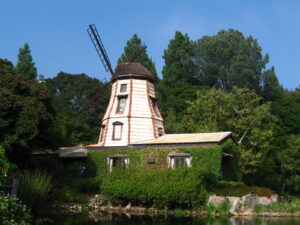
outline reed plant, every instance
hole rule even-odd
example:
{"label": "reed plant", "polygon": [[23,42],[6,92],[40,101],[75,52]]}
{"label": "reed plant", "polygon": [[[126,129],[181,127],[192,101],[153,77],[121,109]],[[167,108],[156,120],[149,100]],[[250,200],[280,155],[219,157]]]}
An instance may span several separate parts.
{"label": "reed plant", "polygon": [[18,192],[17,194],[19,199],[27,205],[34,213],[43,209],[48,205],[54,186],[53,176],[49,172],[42,170],[36,170],[34,171],[23,171],[19,173],[19,181]]}

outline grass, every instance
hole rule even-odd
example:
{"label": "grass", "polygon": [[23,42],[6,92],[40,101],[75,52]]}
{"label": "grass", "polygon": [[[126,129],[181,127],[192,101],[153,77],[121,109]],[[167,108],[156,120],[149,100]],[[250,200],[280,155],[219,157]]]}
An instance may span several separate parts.
{"label": "grass", "polygon": [[254,208],[254,210],[257,214],[258,213],[262,212],[264,208],[262,208],[264,207],[260,205],[256,205]]}
{"label": "grass", "polygon": [[265,207],[267,211],[284,212],[300,212],[300,200],[298,199],[293,199],[292,201],[288,202],[289,201],[284,201],[271,204],[271,205]]}
{"label": "grass", "polygon": [[51,174],[43,170],[37,170],[32,172],[30,171],[23,171],[19,173],[19,183],[17,197],[23,202],[34,212],[39,210],[43,208],[47,205],[49,198],[50,200],[50,195],[54,187],[54,185],[53,178]]}
{"label": "grass", "polygon": [[213,214],[218,213],[225,214],[229,213],[231,206],[229,201],[227,200],[225,200],[220,203],[220,204],[216,206],[210,203],[206,205],[205,204],[204,211],[207,212],[209,214]]}

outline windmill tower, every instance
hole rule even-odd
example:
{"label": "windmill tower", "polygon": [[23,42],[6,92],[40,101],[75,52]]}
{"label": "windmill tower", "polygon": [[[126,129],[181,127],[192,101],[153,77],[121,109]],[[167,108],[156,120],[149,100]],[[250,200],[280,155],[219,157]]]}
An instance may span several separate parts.
{"label": "windmill tower", "polygon": [[112,84],[110,100],[105,114],[101,123],[101,128],[99,136],[98,144],[102,146],[127,146],[134,143],[154,139],[165,134],[165,132],[163,119],[158,108],[155,92],[154,75],[149,72],[144,66],[136,62],[132,62],[120,63],[116,68],[114,72],[111,68],[111,64],[109,60],[103,45],[96,29],[94,25],[90,25],[88,31],[103,64],[106,70],[110,72],[112,76],[111,81]]}

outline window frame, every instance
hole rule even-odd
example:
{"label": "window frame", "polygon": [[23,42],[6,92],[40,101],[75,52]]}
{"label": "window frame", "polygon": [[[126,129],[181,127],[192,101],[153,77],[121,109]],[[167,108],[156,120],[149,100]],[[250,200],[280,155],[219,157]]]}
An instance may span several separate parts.
{"label": "window frame", "polygon": [[[122,85],[121,83],[120,89],[120,93],[128,92],[127,91],[127,83],[123,83]],[[124,89],[124,87],[125,87],[125,88]]]}
{"label": "window frame", "polygon": [[[113,125],[113,127],[112,140],[116,140],[117,141],[122,139],[123,124],[123,123],[116,121],[118,122],[114,122]],[[116,138],[115,135],[116,137],[115,133],[116,135],[115,131],[116,133],[116,126],[121,126],[120,131],[120,138]]]}
{"label": "window frame", "polygon": [[150,96],[151,104],[152,109],[155,115],[156,116],[160,116],[159,109],[158,111],[157,99],[153,97]]}
{"label": "window frame", "polygon": [[105,127],[107,126],[103,125],[101,126],[100,137],[100,142],[102,142],[104,137]]}
{"label": "window frame", "polygon": [[108,155],[107,157],[107,161],[109,172],[111,173],[114,167],[116,167],[116,162],[119,161],[120,161],[120,164],[121,168],[127,169],[130,161],[129,160],[128,155],[116,154],[118,155]]}
{"label": "window frame", "polygon": [[159,137],[164,135],[163,130],[163,128],[162,127],[158,127],[157,129],[158,131],[158,135]]}
{"label": "window frame", "polygon": [[169,154],[168,157],[168,167],[172,169],[176,169],[179,168],[181,163],[177,163],[176,161],[178,160],[182,161],[183,159],[184,165],[182,166],[189,168],[193,167],[192,166],[192,158],[191,154],[187,153],[175,153],[173,154]]}
{"label": "window frame", "polygon": [[[118,101],[116,112],[117,113],[121,114],[125,112],[127,100],[128,95],[119,95],[118,97],[117,95]],[[121,100],[120,102],[121,99],[125,99],[125,102],[123,111],[120,110],[120,104]]]}

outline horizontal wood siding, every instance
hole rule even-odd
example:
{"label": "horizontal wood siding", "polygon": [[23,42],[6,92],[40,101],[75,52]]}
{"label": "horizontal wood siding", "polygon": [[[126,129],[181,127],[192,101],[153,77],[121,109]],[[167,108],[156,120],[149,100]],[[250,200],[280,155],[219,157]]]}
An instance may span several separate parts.
{"label": "horizontal wood siding", "polygon": [[[104,117],[102,121],[102,125],[106,125],[106,133],[104,146],[125,146],[131,143],[133,143],[153,139],[155,138],[154,134],[157,133],[157,127],[163,127],[163,119],[159,116],[155,116],[152,107],[151,101],[149,101],[148,92],[150,97],[155,98],[155,88],[153,83],[145,80],[132,79],[132,85],[130,85],[130,79],[125,79],[123,80],[118,80],[118,82],[114,82],[112,86],[112,92],[109,104],[106,112]],[[122,136],[122,140],[112,140],[113,132],[113,123],[117,121],[123,123]],[[124,113],[117,113],[118,101],[118,96],[127,94],[127,98]],[[127,84],[127,88],[126,92],[120,92],[121,84]],[[130,129],[130,138],[128,133]]]}

